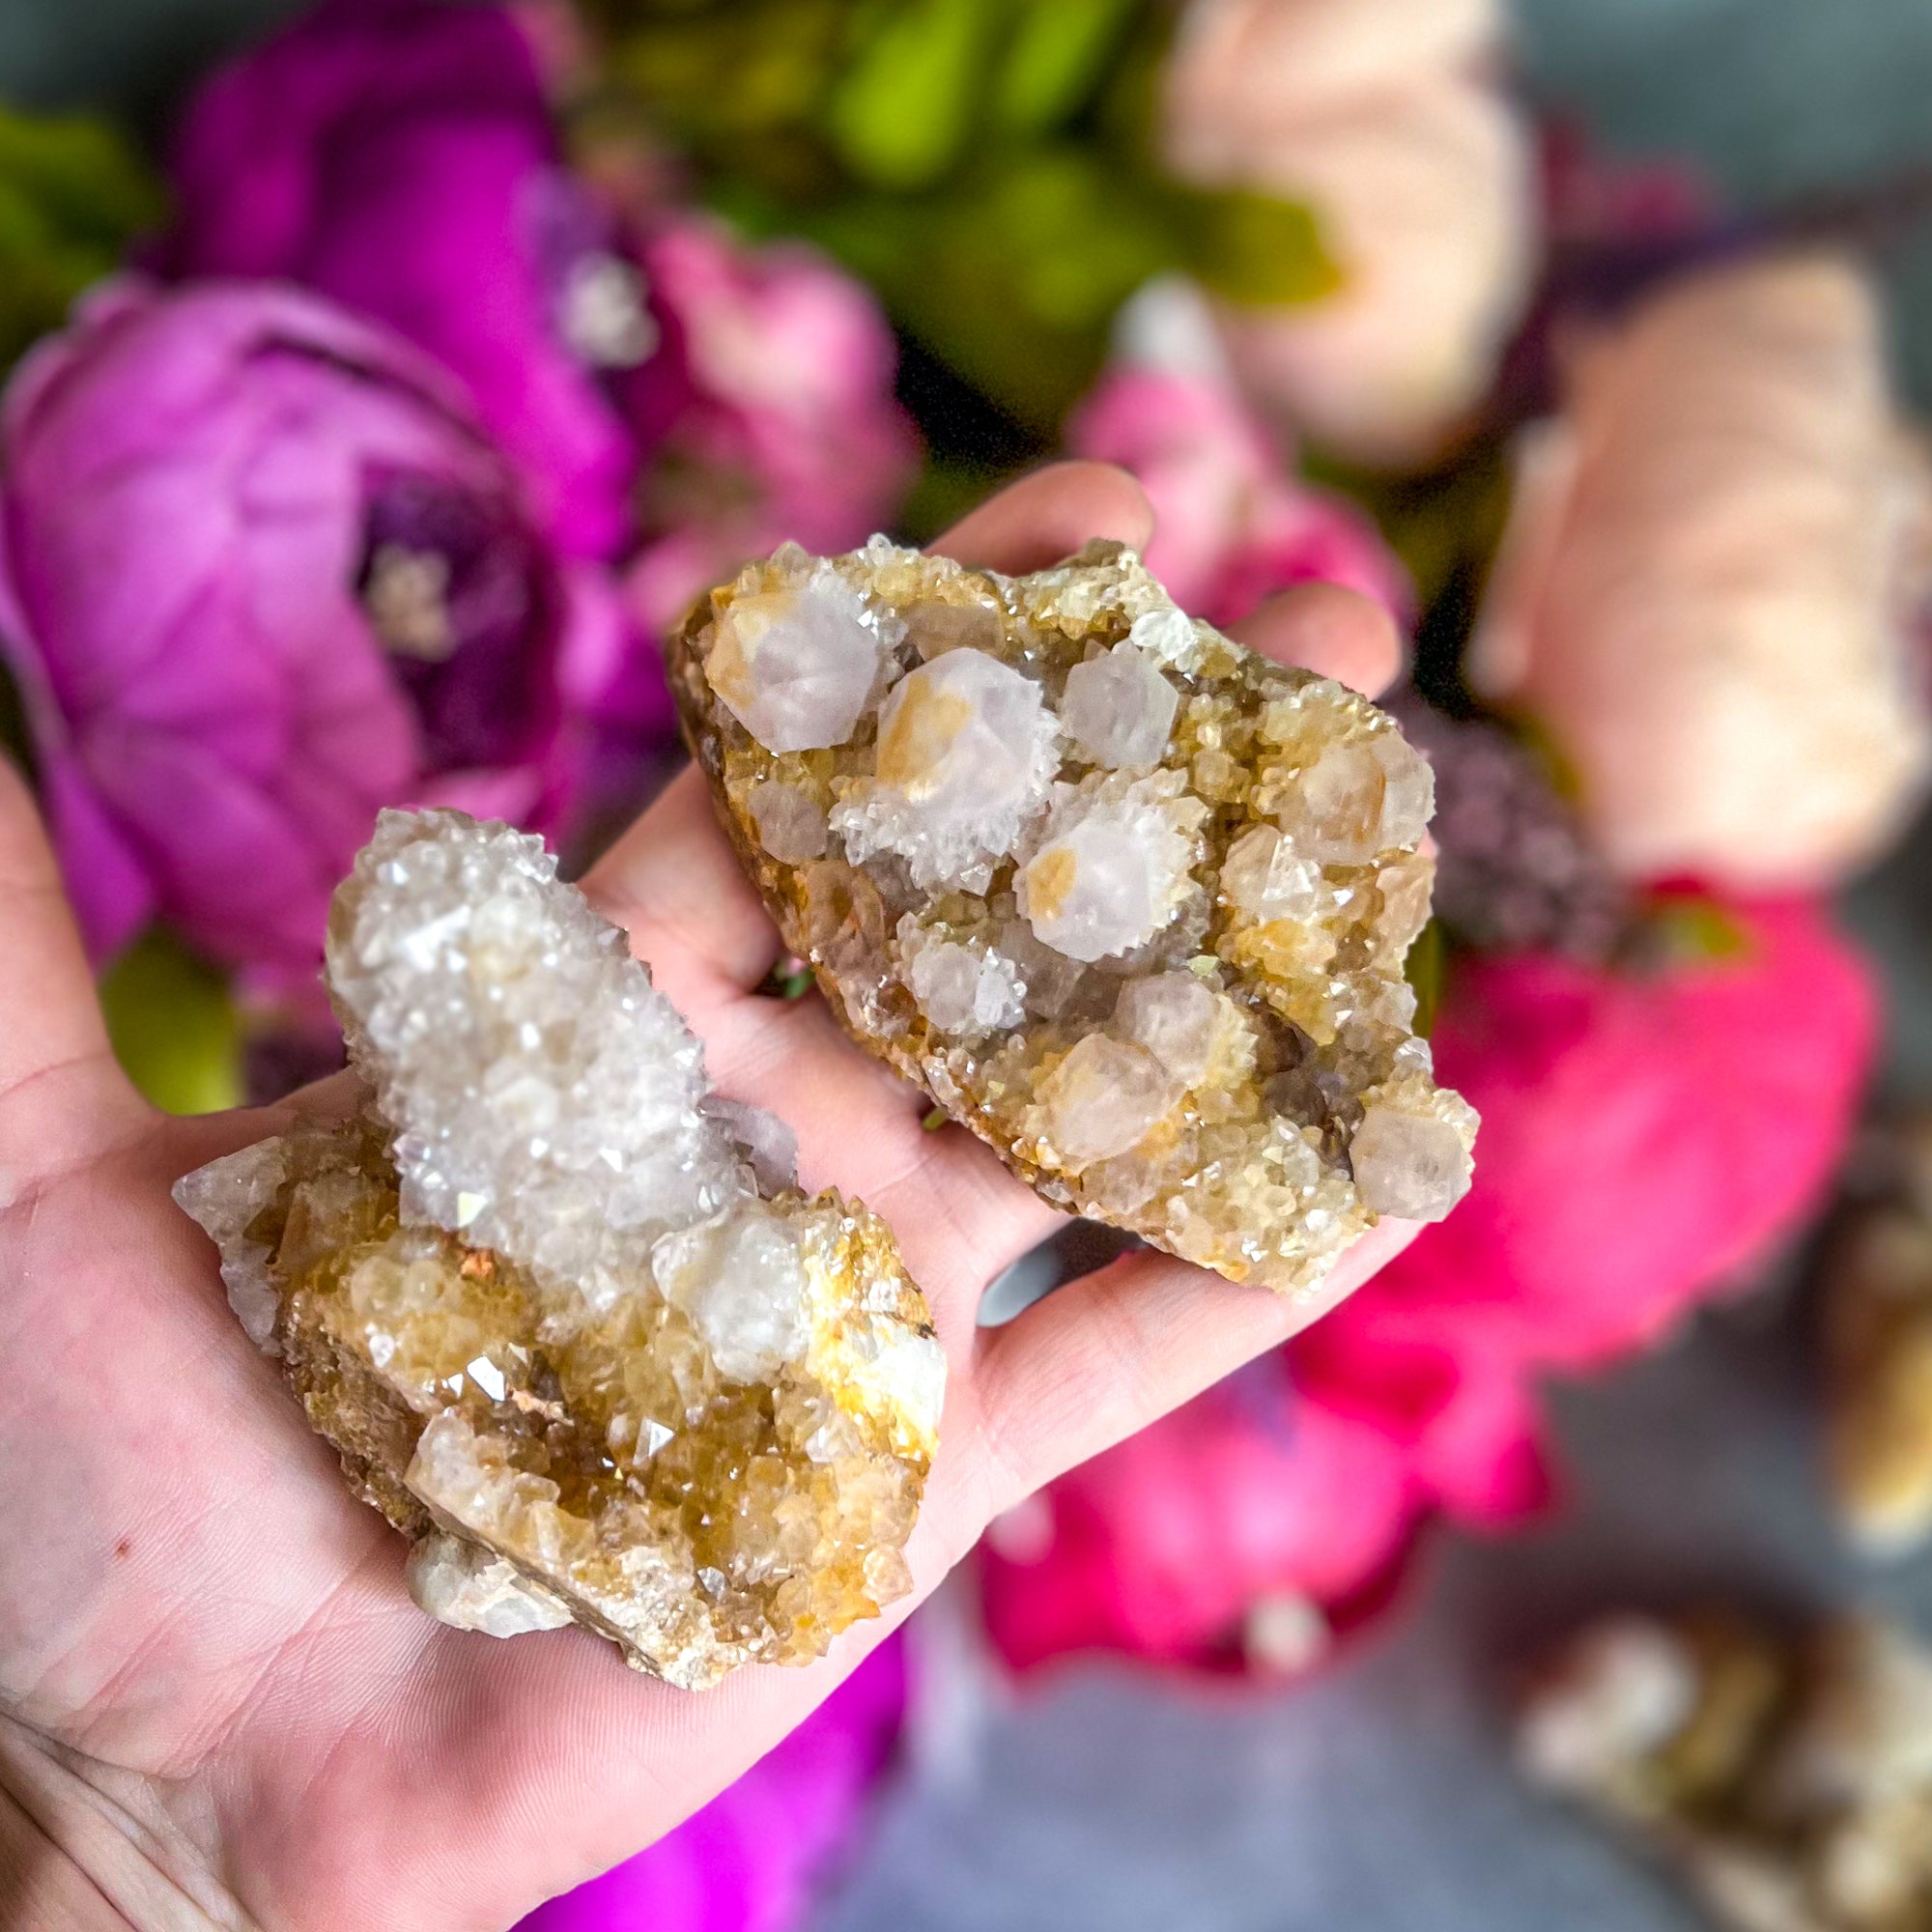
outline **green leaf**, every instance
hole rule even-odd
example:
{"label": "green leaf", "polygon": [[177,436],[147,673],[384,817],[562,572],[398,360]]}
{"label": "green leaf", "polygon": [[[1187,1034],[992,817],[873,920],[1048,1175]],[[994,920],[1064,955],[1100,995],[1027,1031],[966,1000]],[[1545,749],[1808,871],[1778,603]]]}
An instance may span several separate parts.
{"label": "green leaf", "polygon": [[154,928],[122,953],[102,978],[99,991],[115,1055],[136,1087],[156,1105],[178,1116],[214,1112],[238,1105],[242,1097],[241,1030],[224,977],[161,928]]}
{"label": "green leaf", "polygon": [[1109,325],[1121,302],[1149,277],[1174,266],[1173,241],[1156,195],[1093,149],[1066,144],[1023,151],[924,198],[862,196],[807,215],[806,229],[879,291],[896,323],[1029,429],[1055,433],[1065,410],[1089,386],[1103,360]]}
{"label": "green leaf", "polygon": [[1178,249],[1185,266],[1208,289],[1231,301],[1253,306],[1277,306],[1312,302],[1337,290],[1343,274],[1324,248],[1314,213],[1304,206],[1244,189],[1214,191],[1175,187],[1171,190]]}
{"label": "green leaf", "polygon": [[0,360],[11,360],[36,337],[61,325],[74,297],[117,267],[128,239],[159,219],[164,202],[156,177],[119,134],[103,123],[81,117],[36,118],[0,106]]}
{"label": "green leaf", "polygon": [[1097,91],[1125,28],[1139,10],[1139,0],[1032,0],[1021,10],[994,84],[993,108],[996,123],[1012,133],[1041,134],[1072,118]]}
{"label": "green leaf", "polygon": [[835,150],[854,176],[869,185],[904,191],[931,185],[953,166],[965,145],[990,60],[990,34],[998,23],[995,0],[899,0],[885,15],[833,89],[826,120]]}
{"label": "green leaf", "polygon": [[1661,971],[1740,960],[1753,952],[1753,936],[1728,910],[1707,897],[1674,895],[1657,900],[1646,909],[1634,945],[1640,965],[1648,970]]}

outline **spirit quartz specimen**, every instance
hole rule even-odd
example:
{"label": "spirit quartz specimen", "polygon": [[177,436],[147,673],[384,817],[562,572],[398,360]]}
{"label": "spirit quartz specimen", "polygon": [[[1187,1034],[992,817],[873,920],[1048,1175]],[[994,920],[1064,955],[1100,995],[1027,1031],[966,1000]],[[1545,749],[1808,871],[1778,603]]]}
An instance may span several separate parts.
{"label": "spirit quartz specimen", "polygon": [[934,1449],[945,1369],[924,1306],[881,1221],[832,1192],[806,1199],[792,1183],[789,1135],[772,1117],[706,1094],[700,1046],[612,928],[567,884],[538,839],[449,811],[388,812],[335,898],[327,941],[327,980],[367,1101],[348,1122],[305,1124],[185,1177],[176,1198],[218,1243],[231,1301],[253,1340],[281,1361],[313,1424],[339,1452],[350,1486],[413,1540],[408,1581],[418,1604],[445,1622],[504,1636],[577,1620],[617,1642],[630,1662],[686,1688],[704,1688],[743,1662],[805,1662],[910,1584],[902,1554]]}
{"label": "spirit quartz specimen", "polygon": [[1403,961],[1429,912],[1433,861],[1418,850],[1433,805],[1432,772],[1384,713],[1334,682],[1261,659],[1181,612],[1129,549],[1098,542],[1059,567],[1012,580],[877,539],[849,555],[820,560],[789,545],[710,594],[672,639],[670,669],[686,728],[744,864],[844,1025],[1057,1205],[1117,1225],[1230,1277],[1298,1292],[1380,1214],[1440,1219],[1468,1187],[1475,1114],[1435,1085]]}

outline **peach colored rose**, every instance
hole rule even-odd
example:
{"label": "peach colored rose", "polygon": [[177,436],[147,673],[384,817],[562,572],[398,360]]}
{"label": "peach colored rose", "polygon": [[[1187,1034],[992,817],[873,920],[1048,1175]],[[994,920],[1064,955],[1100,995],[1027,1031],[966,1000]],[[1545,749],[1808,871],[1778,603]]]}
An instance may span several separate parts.
{"label": "peach colored rose", "polygon": [[1475,649],[1471,674],[1487,694],[1535,717],[1574,771],[1593,836],[1618,869],[1639,878],[1690,873],[1753,890],[1828,883],[1880,850],[1916,795],[1928,752],[1921,655],[1932,577],[1932,474],[1888,394],[1877,300],[1862,274],[1834,257],[1808,253],[1719,267],[1670,287],[1575,356],[1565,415],[1525,438],[1513,517]]}
{"label": "peach colored rose", "polygon": [[1501,13],[1495,0],[1194,0],[1182,18],[1166,80],[1166,151],[1176,171],[1206,184],[1249,185],[1310,205],[1345,279],[1337,293],[1310,304],[1270,309],[1226,307],[1223,324],[1243,381],[1297,429],[1364,463],[1398,465],[1428,456],[1447,440],[1491,382],[1501,349],[1526,302],[1536,254],[1532,160],[1526,127],[1494,79]]}

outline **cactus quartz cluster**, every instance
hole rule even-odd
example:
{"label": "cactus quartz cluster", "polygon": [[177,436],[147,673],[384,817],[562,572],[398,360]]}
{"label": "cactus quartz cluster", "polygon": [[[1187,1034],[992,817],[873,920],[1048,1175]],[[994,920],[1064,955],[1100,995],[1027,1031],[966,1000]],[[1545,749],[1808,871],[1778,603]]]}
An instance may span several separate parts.
{"label": "cactus quartz cluster", "polygon": [[936,1438],[945,1368],[924,1306],[881,1221],[831,1192],[808,1200],[792,1184],[790,1137],[773,1118],[706,1094],[700,1047],[611,926],[557,873],[540,840],[447,811],[388,812],[335,899],[327,942],[327,981],[366,1094],[350,1119],[308,1122],[185,1177],[176,1197],[218,1242],[231,1301],[253,1340],[275,1357],[355,1490],[413,1540],[408,1579],[418,1604],[446,1622],[504,1636],[575,1620],[616,1641],[629,1662],[683,1687],[703,1688],[746,1661],[802,1662],[910,1584],[903,1556]]}
{"label": "cactus quartz cluster", "polygon": [[1010,579],[874,539],[857,553],[823,560],[788,545],[700,603],[672,642],[670,670],[688,733],[751,876],[847,1029],[985,1141],[1050,1202],[1118,1226],[1229,1277],[1299,1292],[1378,1215],[1439,1219],[1467,1188],[1475,1116],[1434,1081],[1403,964],[1429,911],[1433,863],[1419,848],[1433,805],[1431,769],[1383,712],[1335,682],[1262,659],[1180,611],[1130,549],[1097,542],[1059,567]]}

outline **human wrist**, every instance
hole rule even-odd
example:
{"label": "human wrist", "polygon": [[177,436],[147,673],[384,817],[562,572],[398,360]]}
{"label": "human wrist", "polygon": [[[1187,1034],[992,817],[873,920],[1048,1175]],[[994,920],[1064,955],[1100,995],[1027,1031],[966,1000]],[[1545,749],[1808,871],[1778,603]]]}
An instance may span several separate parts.
{"label": "human wrist", "polygon": [[64,1748],[14,1720],[0,1716],[0,1928],[60,1928],[62,1932],[259,1932],[255,1922],[216,1878],[201,1849],[190,1842],[150,1781]]}

